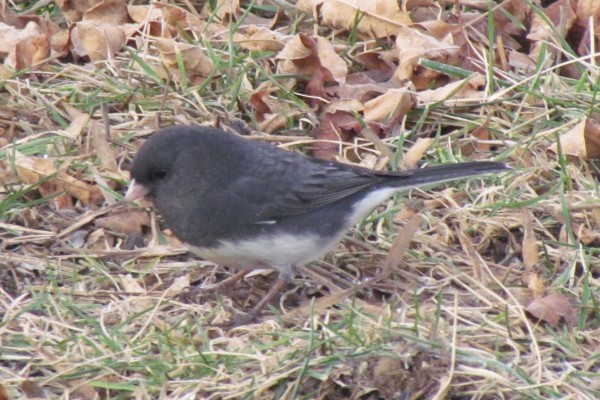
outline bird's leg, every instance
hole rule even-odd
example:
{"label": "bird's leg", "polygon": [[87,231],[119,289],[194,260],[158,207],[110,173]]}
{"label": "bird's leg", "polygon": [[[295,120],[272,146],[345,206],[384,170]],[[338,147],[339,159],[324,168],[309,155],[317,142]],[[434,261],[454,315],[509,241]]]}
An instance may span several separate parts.
{"label": "bird's leg", "polygon": [[257,317],[260,312],[279,292],[288,281],[289,280],[281,277],[278,277],[271,288],[255,306],[250,310],[249,314],[255,317]]}
{"label": "bird's leg", "polygon": [[288,281],[289,280],[282,277],[278,277],[271,288],[253,308],[246,314],[235,314],[229,324],[229,327],[233,327],[245,325],[254,322],[258,317],[263,308],[272,300]]}

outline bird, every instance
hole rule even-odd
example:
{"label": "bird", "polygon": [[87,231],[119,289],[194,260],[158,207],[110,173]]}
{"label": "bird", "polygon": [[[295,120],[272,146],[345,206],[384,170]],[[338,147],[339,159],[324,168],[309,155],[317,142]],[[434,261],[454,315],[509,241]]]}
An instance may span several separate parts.
{"label": "bird", "polygon": [[196,255],[208,261],[240,270],[230,279],[235,282],[254,269],[274,269],[279,275],[269,291],[250,311],[248,321],[257,318],[261,311],[295,274],[296,266],[318,259],[337,244],[348,230],[370,214],[378,205],[396,193],[419,187],[487,174],[498,174],[511,169],[505,163],[490,161],[463,162],[401,171],[379,171],[333,161],[322,160],[266,143],[250,140],[214,127],[174,125],[157,131],[148,138],[133,157],[130,170],[131,179],[124,200],[129,202],[147,197],[162,217],[166,227]]}

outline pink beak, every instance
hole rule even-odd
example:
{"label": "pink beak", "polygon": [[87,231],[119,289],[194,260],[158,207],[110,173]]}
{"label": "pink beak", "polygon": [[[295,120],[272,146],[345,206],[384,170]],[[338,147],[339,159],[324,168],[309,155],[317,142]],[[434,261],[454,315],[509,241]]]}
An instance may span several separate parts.
{"label": "pink beak", "polygon": [[130,183],[127,191],[124,198],[125,201],[134,201],[143,197],[149,194],[149,189],[144,186],[140,184],[136,183],[135,179],[132,179]]}

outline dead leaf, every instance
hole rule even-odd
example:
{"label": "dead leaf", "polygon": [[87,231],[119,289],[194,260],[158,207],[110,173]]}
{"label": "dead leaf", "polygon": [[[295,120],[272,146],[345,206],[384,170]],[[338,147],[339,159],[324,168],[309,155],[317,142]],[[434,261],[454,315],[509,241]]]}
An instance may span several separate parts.
{"label": "dead leaf", "polygon": [[[219,20],[223,21],[236,20],[240,13],[240,4],[239,0],[217,0],[216,2],[206,2],[205,6],[207,15],[215,14]],[[214,3],[214,10],[210,6]]]}
{"label": "dead leaf", "polygon": [[479,100],[484,97],[484,92],[479,88],[485,85],[485,77],[481,74],[478,73],[468,78],[451,83],[436,89],[420,91],[416,93],[416,97],[419,103],[423,105],[444,102],[445,105],[453,105],[461,102],[461,99],[470,99]]}
{"label": "dead leaf", "polygon": [[399,88],[395,89],[389,89],[383,94],[369,101],[364,104],[364,120],[371,121],[383,122],[388,120],[392,120],[396,121],[401,119],[404,115],[414,107],[415,103],[413,95],[413,91],[408,88]]}
{"label": "dead leaf", "polygon": [[523,224],[524,234],[522,248],[523,259],[524,265],[527,271],[532,271],[539,261],[539,250],[537,242],[533,229],[531,217],[530,213],[524,212]]}
{"label": "dead leaf", "polygon": [[422,31],[417,27],[401,26],[398,30],[396,40],[396,44],[397,56],[400,64],[394,74],[394,79],[398,82],[412,78],[414,67],[418,65],[419,60],[424,59],[446,62],[449,58],[457,56],[461,46],[455,45],[452,35],[449,34],[442,39],[438,39]]}
{"label": "dead leaf", "polygon": [[527,311],[536,318],[547,322],[556,328],[559,324],[561,316],[569,326],[573,326],[578,320],[577,310],[564,295],[558,293],[554,293],[547,296],[533,300],[526,308]]}
{"label": "dead leaf", "polygon": [[150,220],[148,214],[142,211],[127,210],[129,211],[118,213],[112,213],[106,217],[97,218],[94,222],[95,225],[115,232],[124,234],[131,233],[141,233],[144,226],[150,226]]}
{"label": "dead leaf", "polygon": [[318,126],[314,128],[312,134],[316,141],[312,146],[312,155],[318,158],[330,160],[334,159],[338,154],[338,142],[347,140],[351,137],[355,136],[358,131],[362,128],[360,123],[354,115],[346,111],[337,111],[330,113],[325,113],[322,118]]}
{"label": "dead leaf", "polygon": [[128,23],[128,10],[124,0],[102,0],[92,7],[85,10],[82,19],[85,21],[93,21],[100,25],[107,24],[105,25],[119,26]]}
{"label": "dead leaf", "polygon": [[419,138],[411,148],[403,155],[401,163],[402,169],[409,169],[417,167],[418,162],[420,161],[425,153],[429,148],[433,144],[434,140],[430,138]]}
{"label": "dead leaf", "polygon": [[26,39],[39,36],[43,34],[40,26],[34,22],[29,22],[24,28],[20,29],[0,22],[0,36],[3,40],[0,40],[0,53],[10,53],[14,51],[18,43]]}
{"label": "dead leaf", "polygon": [[89,120],[90,120],[90,115],[86,113],[79,112],[71,121],[70,125],[64,130],[64,134],[71,139],[76,139],[80,137]]}
{"label": "dead leaf", "polygon": [[48,36],[44,34],[37,36],[29,37],[18,42],[16,46],[14,55],[15,59],[15,68],[18,70],[22,70],[36,65],[50,56],[50,42]]}
{"label": "dead leaf", "polygon": [[531,294],[534,299],[538,299],[542,297],[546,292],[546,286],[544,282],[535,271],[530,271],[525,273],[524,272],[522,279],[524,283],[526,283],[528,288],[531,292]]}
{"label": "dead leaf", "polygon": [[79,0],[75,1],[69,0],[56,0],[55,2],[57,6],[61,9],[62,13],[68,21],[72,24],[81,21],[83,14],[89,9],[95,6],[98,2],[98,0]]}
{"label": "dead leaf", "polygon": [[82,21],[77,23],[75,27],[71,32],[71,39],[73,43],[74,49],[80,56],[88,56],[93,61],[102,61],[114,58],[114,55],[123,48],[126,43],[126,35],[122,27],[93,21]]}
{"label": "dead leaf", "polygon": [[[163,62],[171,74],[180,82],[186,78],[192,85],[196,85],[204,81],[210,74],[214,67],[212,60],[205,55],[203,50],[200,46],[186,43],[181,43],[174,40],[161,38],[157,40],[157,46],[160,52],[161,58]],[[178,62],[178,57],[181,57],[186,76],[182,77]]]}
{"label": "dead leaf", "polygon": [[119,275],[118,278],[124,291],[131,293],[144,294],[147,292],[139,283],[137,279],[133,278],[129,273],[125,275]]}
{"label": "dead leaf", "polygon": [[[37,183],[41,180],[56,175],[43,184],[38,187],[42,196],[50,196],[63,191],[80,200],[85,206],[102,200],[102,195],[99,188],[88,184],[69,175],[64,171],[59,171],[55,166],[53,161],[49,159],[38,157],[30,157],[16,151],[15,156],[15,168],[19,177],[27,184],[33,184]],[[66,205],[61,201],[60,208],[68,206],[68,201]]]}
{"label": "dead leaf", "polygon": [[20,384],[20,388],[25,394],[28,398],[35,399],[47,399],[46,393],[43,388],[33,381],[29,380],[25,380]]}
{"label": "dead leaf", "polygon": [[275,31],[263,26],[252,25],[244,27],[237,31],[234,37],[234,42],[238,44],[245,49],[253,51],[279,51],[284,47],[284,43],[290,38],[276,31]]}
{"label": "dead leaf", "polygon": [[89,383],[84,379],[78,379],[69,382],[74,394],[81,400],[93,400],[97,399],[101,397],[100,393],[97,391],[93,385]]}
{"label": "dead leaf", "polygon": [[279,53],[276,58],[281,60],[279,67],[280,73],[305,75],[311,77],[318,73],[322,75],[321,79],[325,82],[334,82],[341,83],[345,82],[348,70],[345,62],[336,52],[331,42],[321,36],[311,37],[304,34],[300,34],[292,38]]}
{"label": "dead leaf", "polygon": [[416,214],[406,223],[398,235],[394,243],[389,251],[384,263],[385,269],[393,269],[397,268],[404,257],[416,232],[423,221],[423,217],[419,214]]}
{"label": "dead leaf", "polygon": [[[529,55],[532,59],[537,60],[541,50],[546,48],[545,43],[550,42],[557,42],[561,39],[566,37],[568,32],[572,27],[575,21],[576,16],[571,4],[570,0],[558,0],[547,7],[543,9],[543,17],[537,13],[533,13],[530,31],[526,38],[532,42]],[[549,46],[546,51],[551,54],[556,54],[559,50]]]}
{"label": "dead leaf", "polygon": [[190,287],[190,279],[189,275],[185,275],[175,278],[172,284],[169,288],[164,291],[164,297],[171,298],[179,295],[186,289]]}
{"label": "dead leaf", "polygon": [[[567,156],[571,157],[571,159],[576,158],[587,160],[600,158],[600,127],[598,123],[585,117],[583,120],[567,132],[559,137],[562,153]],[[556,154],[558,153],[558,144],[555,143],[548,147],[548,150]]]}
{"label": "dead leaf", "polygon": [[93,153],[97,156],[100,161],[100,165],[107,171],[116,172],[118,168],[116,160],[116,156],[113,151],[106,137],[104,126],[99,123],[94,121],[91,125],[89,131]]}
{"label": "dead leaf", "polygon": [[321,20],[326,24],[351,31],[356,28],[362,37],[378,39],[396,35],[399,26],[413,23],[408,13],[401,10],[396,0],[372,0],[368,1],[360,0],[301,0],[296,3],[298,8],[313,15],[316,20]]}

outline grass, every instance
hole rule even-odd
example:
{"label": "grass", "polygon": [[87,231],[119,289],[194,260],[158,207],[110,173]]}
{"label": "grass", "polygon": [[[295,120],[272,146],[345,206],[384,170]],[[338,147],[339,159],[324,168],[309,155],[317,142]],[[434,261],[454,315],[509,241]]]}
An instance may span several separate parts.
{"label": "grass", "polygon": [[[94,217],[111,214],[116,207],[103,202],[57,209],[52,201],[61,194],[40,195],[40,183],[25,183],[15,172],[15,151],[33,157],[52,157],[65,172],[92,185],[100,185],[99,175],[114,193],[124,193],[130,159],[145,137],[158,127],[178,122],[243,126],[256,138],[281,142],[282,147],[307,150],[314,141],[309,132],[319,119],[309,105],[301,83],[291,87],[273,68],[275,52],[248,51],[232,39],[240,24],[231,25],[228,39],[203,40],[200,44],[215,65],[210,78],[198,84],[166,75],[150,36],[139,36],[142,45],[125,47],[111,63],[76,62],[66,57],[6,77],[1,84],[0,126],[7,141],[0,144],[0,381],[9,398],[22,399],[41,393],[48,398],[291,399],[427,399],[592,399],[600,397],[598,277],[600,262],[597,165],[547,152],[547,148],[584,117],[595,118],[598,68],[589,58],[577,58],[565,41],[547,46],[563,54],[563,62],[548,65],[543,48],[533,75],[499,68],[488,60],[495,59],[494,48],[484,50],[473,63],[480,66],[490,84],[484,98],[456,105],[442,102],[420,106],[409,112],[399,138],[383,138],[400,162],[420,136],[434,139],[423,160],[432,164],[465,160],[460,151],[466,143],[478,143],[470,133],[487,123],[490,151],[475,156],[508,161],[515,170],[506,175],[453,183],[433,190],[415,190],[381,206],[324,259],[305,267],[258,323],[227,330],[219,326],[238,310],[248,310],[273,283],[273,274],[255,274],[230,291],[188,299],[177,295],[191,282],[217,282],[233,272],[191,256],[159,230],[160,217],[153,218],[144,249],[124,250],[125,235],[95,226]],[[563,293],[572,303],[576,322],[553,325],[530,316],[525,309],[533,294],[526,280],[532,274],[539,277],[547,293]],[[115,171],[101,170],[101,155],[95,154],[86,129],[73,138],[64,133],[78,111],[102,122],[102,105],[107,105],[111,147],[120,168]],[[287,125],[273,135],[261,135],[249,101],[248,83],[254,88],[267,83]],[[373,142],[358,138],[339,144],[339,158],[355,163],[387,165]],[[361,49],[359,32],[332,35],[327,27],[319,27],[321,34],[346,48],[345,61]],[[298,32],[312,33],[314,24],[308,15],[287,7],[288,25]],[[463,68],[425,60],[421,65],[462,79],[472,73]],[[532,232],[537,258],[532,266],[525,263],[526,231]],[[579,79],[565,78],[557,72],[568,63],[584,71]],[[417,213],[422,219],[414,233],[401,230]],[[187,77],[186,65],[179,58],[176,72]],[[488,36],[499,30],[490,17]],[[60,9],[51,8],[54,18],[60,18]],[[410,242],[405,252],[395,253]]]}

